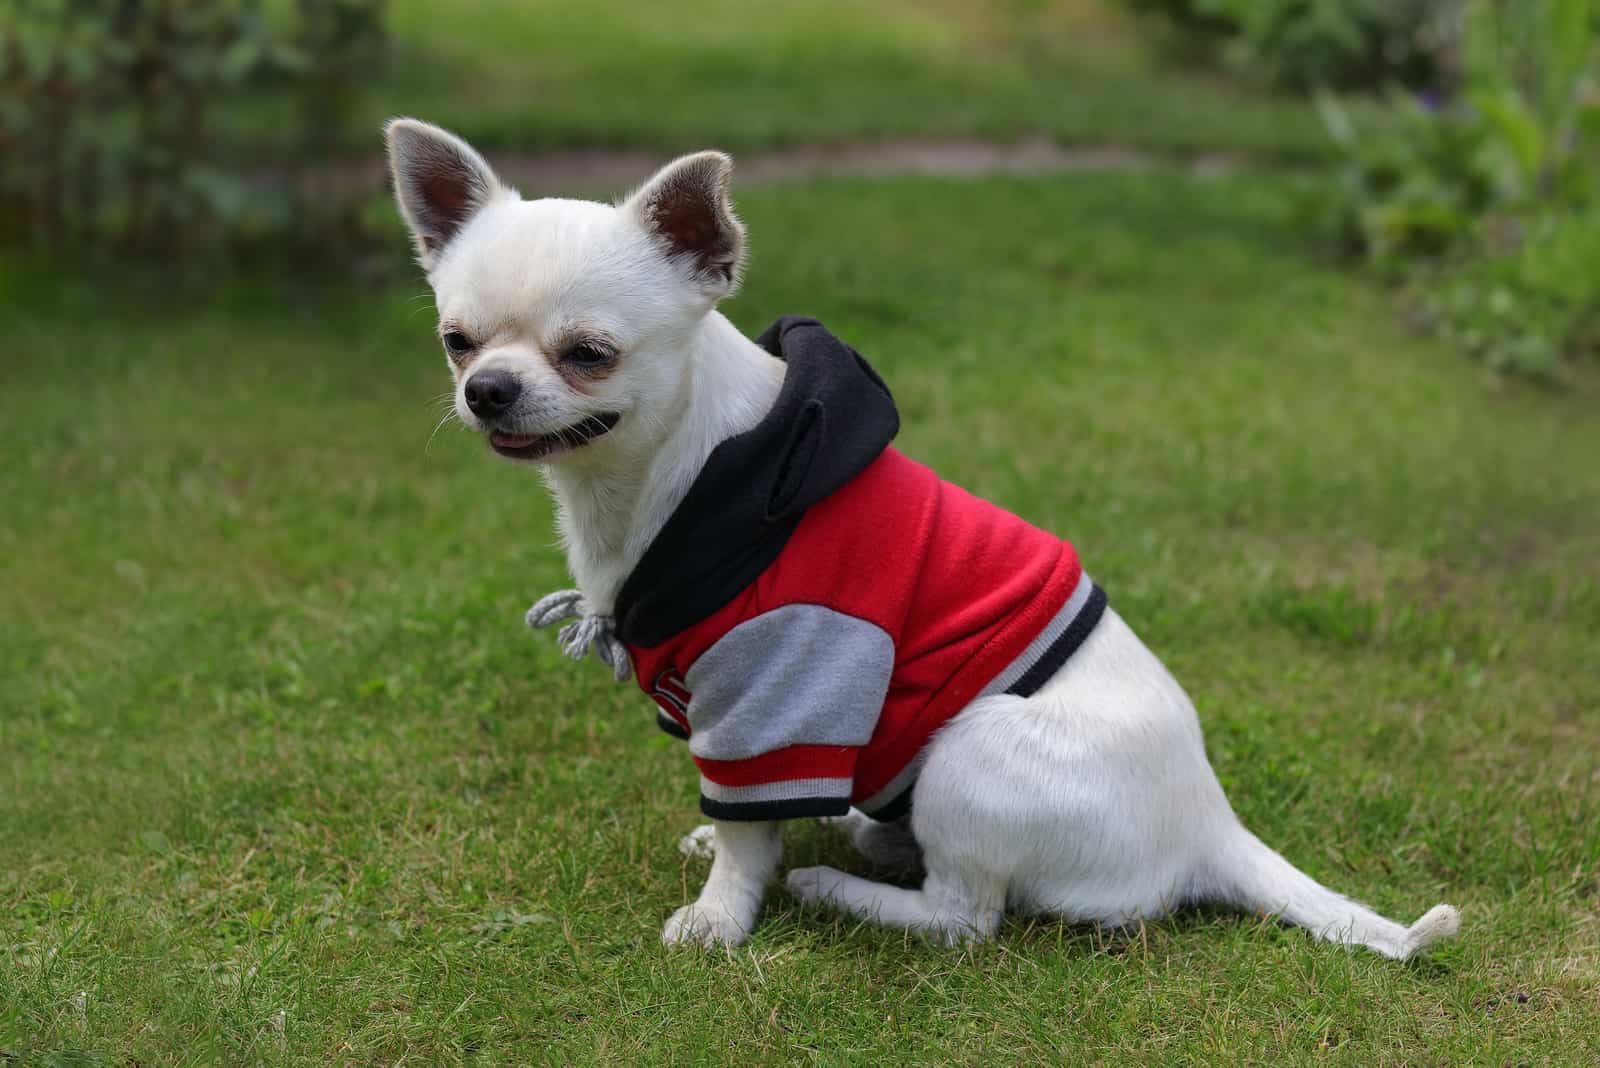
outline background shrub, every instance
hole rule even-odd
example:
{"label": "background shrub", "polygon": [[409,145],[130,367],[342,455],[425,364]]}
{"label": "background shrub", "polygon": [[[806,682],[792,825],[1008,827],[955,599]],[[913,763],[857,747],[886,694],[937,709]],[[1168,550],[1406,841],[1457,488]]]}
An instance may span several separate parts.
{"label": "background shrub", "polygon": [[1218,55],[1231,64],[1273,82],[1300,89],[1325,86],[1373,88],[1393,81],[1418,88],[1448,85],[1453,73],[1459,0],[1125,0],[1132,8],[1161,17],[1176,32],[1187,51]]}
{"label": "background shrub", "polygon": [[1334,96],[1319,98],[1327,126],[1343,150],[1343,162],[1318,188],[1313,205],[1342,244],[1413,285],[1427,320],[1496,367],[1546,376],[1558,375],[1566,359],[1596,351],[1600,292],[1600,8],[1590,0],[1476,0],[1465,7],[1462,84],[1454,99],[1438,102],[1391,94],[1398,120],[1377,131],[1359,130]]}
{"label": "background shrub", "polygon": [[60,247],[93,243],[149,253],[315,240],[322,251],[337,251],[355,218],[310,194],[294,166],[271,182],[252,179],[266,160],[315,158],[332,140],[358,79],[383,59],[383,0],[7,0],[11,11],[0,20],[0,195],[0,241]]}

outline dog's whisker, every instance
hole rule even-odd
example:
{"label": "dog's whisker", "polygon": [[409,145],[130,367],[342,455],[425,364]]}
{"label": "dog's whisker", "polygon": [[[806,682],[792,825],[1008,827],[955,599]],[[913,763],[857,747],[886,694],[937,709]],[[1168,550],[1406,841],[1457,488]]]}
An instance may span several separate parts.
{"label": "dog's whisker", "polygon": [[424,450],[424,457],[428,456],[432,442],[442,428],[450,421],[457,416],[453,408],[444,413],[436,424],[425,443]]}

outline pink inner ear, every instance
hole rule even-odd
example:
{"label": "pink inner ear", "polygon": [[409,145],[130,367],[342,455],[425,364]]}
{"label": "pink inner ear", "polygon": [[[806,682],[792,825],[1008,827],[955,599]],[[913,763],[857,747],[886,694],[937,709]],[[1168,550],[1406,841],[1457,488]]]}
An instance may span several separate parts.
{"label": "pink inner ear", "polygon": [[655,223],[659,232],[666,237],[674,249],[691,252],[708,252],[718,241],[718,228],[714,206],[699,202],[694,197],[681,197],[666,200],[656,206]]}
{"label": "pink inner ear", "polygon": [[424,178],[421,183],[421,192],[423,200],[447,220],[459,220],[467,206],[468,195],[466,185],[461,179],[459,174],[452,175],[447,173],[437,172]]}

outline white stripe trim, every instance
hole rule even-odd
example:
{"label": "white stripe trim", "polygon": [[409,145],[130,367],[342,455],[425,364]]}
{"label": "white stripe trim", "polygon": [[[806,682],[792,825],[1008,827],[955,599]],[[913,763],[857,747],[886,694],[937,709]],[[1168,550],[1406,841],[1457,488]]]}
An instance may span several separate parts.
{"label": "white stripe trim", "polygon": [[980,697],[1002,694],[1023,677],[1034,664],[1041,659],[1053,644],[1059,639],[1087,605],[1094,586],[1087,573],[1080,573],[1080,578],[1073,592],[1059,611],[1019,656],[1008,665],[979,693]]}
{"label": "white stripe trim", "polygon": [[701,776],[701,795],[711,800],[731,804],[767,801],[801,800],[817,798],[848,798],[852,790],[853,780],[849,778],[816,778],[789,780],[738,787],[717,784]]}
{"label": "white stripe trim", "polygon": [[872,796],[861,801],[856,807],[869,814],[888,805],[896,799],[913,784],[923,765],[931,745],[931,738],[907,765],[883,788]]}

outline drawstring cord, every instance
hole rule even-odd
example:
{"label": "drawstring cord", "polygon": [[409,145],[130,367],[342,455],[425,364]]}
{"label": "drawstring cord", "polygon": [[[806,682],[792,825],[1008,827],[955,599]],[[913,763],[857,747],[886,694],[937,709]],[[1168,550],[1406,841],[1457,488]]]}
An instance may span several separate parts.
{"label": "drawstring cord", "polygon": [[563,654],[574,660],[581,660],[592,649],[598,658],[611,667],[615,682],[626,682],[632,674],[631,660],[625,645],[616,635],[614,617],[593,613],[581,590],[571,589],[550,594],[537,601],[526,613],[526,623],[532,629],[542,629],[567,620],[574,620],[559,630],[558,637]]}

